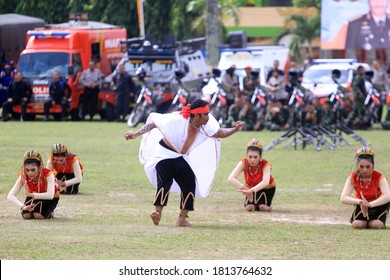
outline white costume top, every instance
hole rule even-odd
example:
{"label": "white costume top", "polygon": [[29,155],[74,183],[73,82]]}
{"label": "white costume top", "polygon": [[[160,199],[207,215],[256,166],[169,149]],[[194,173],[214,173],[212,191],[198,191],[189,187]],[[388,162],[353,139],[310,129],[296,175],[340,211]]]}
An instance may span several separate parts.
{"label": "white costume top", "polygon": [[[219,124],[211,114],[209,114],[209,121],[200,127],[194,142],[186,154],[179,153],[184,143],[187,136],[189,122],[190,118],[186,119],[177,112],[165,114],[151,113],[148,118],[146,124],[153,122],[158,127],[153,129],[149,132],[144,134],[140,145],[139,156],[139,160],[144,166],[147,175],[151,183],[157,188],[157,176],[155,167],[158,162],[165,159],[176,158],[182,156],[188,163],[195,174],[196,182],[196,188],[195,197],[206,197],[210,190],[219,163],[220,153],[220,139],[211,138],[219,129]],[[159,142],[164,136],[167,139],[170,145],[176,152],[163,147]],[[171,192],[181,192],[180,188],[176,182],[174,181],[171,187]]]}

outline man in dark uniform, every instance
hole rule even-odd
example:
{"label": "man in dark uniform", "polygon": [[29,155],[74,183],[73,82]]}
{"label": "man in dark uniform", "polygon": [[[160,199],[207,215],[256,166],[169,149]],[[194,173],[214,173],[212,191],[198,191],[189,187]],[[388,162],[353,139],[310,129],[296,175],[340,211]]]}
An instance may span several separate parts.
{"label": "man in dark uniform", "polygon": [[115,86],[116,97],[115,98],[115,112],[116,118],[115,122],[125,121],[125,118],[129,112],[129,106],[131,101],[134,101],[135,86],[131,76],[125,71],[125,67],[122,63],[118,68],[118,73],[113,77],[112,86]]}
{"label": "man in dark uniform", "polygon": [[349,22],[346,41],[346,48],[362,48],[366,50],[390,48],[389,31],[390,33],[390,15],[386,14],[386,11],[390,0],[368,0],[370,12],[356,19]]}
{"label": "man in dark uniform", "polygon": [[9,118],[9,114],[12,110],[12,107],[16,105],[21,105],[22,110],[21,111],[21,116],[20,120],[23,121],[26,115],[27,105],[32,95],[32,90],[30,84],[23,80],[23,72],[18,72],[15,76],[14,81],[8,89],[8,97],[7,101],[3,103],[3,115],[2,120],[6,122]]}
{"label": "man in dark uniform", "polygon": [[60,104],[62,108],[61,115],[61,121],[65,121],[66,112],[69,106],[69,99],[71,95],[71,88],[65,80],[61,79],[59,71],[53,71],[53,80],[49,86],[49,93],[50,97],[44,104],[44,115],[45,113],[44,121],[49,121],[49,116],[50,108],[56,104]]}

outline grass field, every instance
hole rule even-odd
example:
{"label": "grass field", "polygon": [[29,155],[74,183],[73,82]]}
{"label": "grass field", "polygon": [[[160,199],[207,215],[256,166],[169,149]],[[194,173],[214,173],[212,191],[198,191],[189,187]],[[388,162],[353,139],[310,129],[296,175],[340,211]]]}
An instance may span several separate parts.
{"label": "grass field", "polygon": [[[178,260],[247,260],[331,260],[390,259],[390,230],[353,230],[349,223],[352,207],[340,203],[339,196],[347,176],[353,166],[354,151],[363,144],[345,136],[353,144],[330,151],[324,146],[322,151],[315,151],[310,145],[304,150],[285,146],[287,141],[264,153],[264,157],[272,163],[272,172],[277,184],[277,191],[273,203],[274,211],[270,213],[246,213],[243,208],[243,196],[227,184],[227,176],[245,154],[245,144],[253,137],[259,137],[265,146],[280,136],[280,132],[241,132],[223,140],[220,165],[210,195],[206,198],[196,200],[194,213],[190,213],[190,220],[195,226],[191,228],[179,228],[174,226],[179,212],[179,196],[171,193],[169,205],[165,208],[160,226],[154,226],[148,216],[154,209],[152,202],[155,190],[150,184],[138,159],[139,138],[133,141],[125,141],[123,135],[128,128],[125,124],[99,122],[57,123],[27,122],[21,123],[13,121],[0,124],[0,206],[0,259],[83,260],[105,260],[109,259],[148,260],[157,259]],[[38,221],[22,219],[18,209],[5,198],[17,178],[26,149],[36,149],[47,159],[52,143],[64,142],[70,151],[79,155],[84,168],[84,178],[77,196],[62,195],[53,220]],[[356,132],[371,143],[376,152],[376,169],[390,176],[390,159],[389,131],[376,130]]]}

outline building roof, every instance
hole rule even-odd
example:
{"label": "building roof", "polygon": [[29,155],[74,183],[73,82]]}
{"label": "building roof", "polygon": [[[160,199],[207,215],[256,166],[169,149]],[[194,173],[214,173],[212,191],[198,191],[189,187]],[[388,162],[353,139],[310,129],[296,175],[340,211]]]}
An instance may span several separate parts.
{"label": "building roof", "polygon": [[27,16],[13,13],[8,13],[10,14],[0,14],[0,25],[3,26],[19,24],[33,24],[31,23],[37,24],[42,26],[46,23],[45,22],[43,19]]}

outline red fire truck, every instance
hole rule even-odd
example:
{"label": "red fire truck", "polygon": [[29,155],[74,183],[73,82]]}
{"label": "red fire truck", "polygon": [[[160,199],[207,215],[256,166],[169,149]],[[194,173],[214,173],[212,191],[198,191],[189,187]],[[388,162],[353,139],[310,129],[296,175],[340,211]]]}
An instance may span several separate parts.
{"label": "red fire truck", "polygon": [[[49,96],[49,85],[55,70],[59,71],[62,78],[65,78],[72,89],[72,93],[70,105],[70,112],[73,120],[78,120],[78,111],[80,96],[83,92],[82,88],[79,84],[79,79],[83,70],[87,69],[89,60],[93,60],[98,64],[95,66],[101,70],[103,75],[109,75],[123,56],[123,54],[120,49],[120,41],[126,39],[126,32],[125,28],[103,23],[90,21],[70,21],[70,22],[32,30],[27,32],[27,44],[25,49],[21,54],[18,64],[18,71],[23,72],[24,78],[30,82],[32,87],[33,93],[31,101],[28,105],[27,112],[28,116],[34,118],[36,114],[44,114],[44,103]],[[55,116],[60,116],[61,110],[60,104],[51,108],[50,112]],[[16,113],[20,113],[20,106],[15,106],[12,110]]]}

